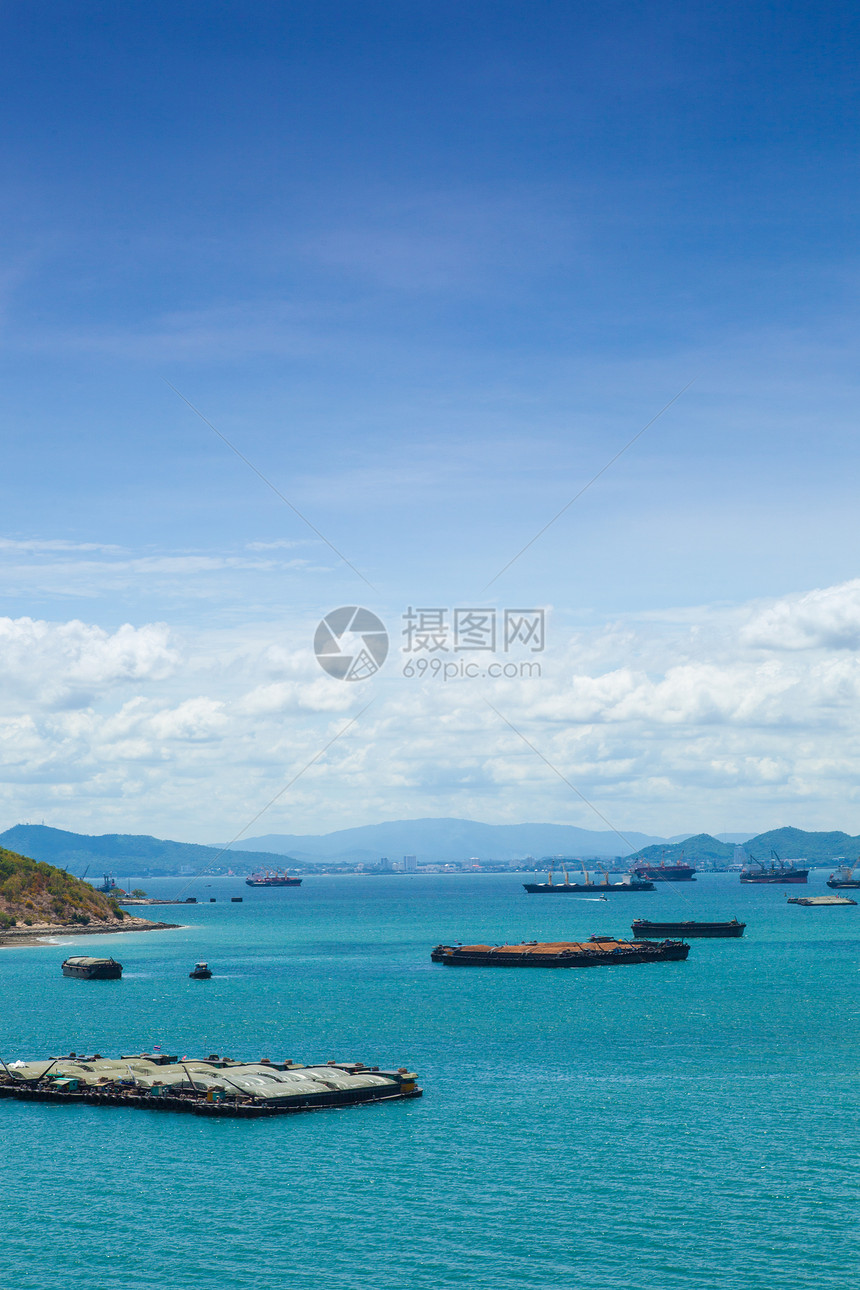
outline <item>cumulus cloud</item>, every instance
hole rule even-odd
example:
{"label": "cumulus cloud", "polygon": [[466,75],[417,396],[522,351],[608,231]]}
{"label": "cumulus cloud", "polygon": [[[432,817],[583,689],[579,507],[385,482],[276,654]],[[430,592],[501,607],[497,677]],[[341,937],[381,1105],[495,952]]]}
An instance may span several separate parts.
{"label": "cumulus cloud", "polygon": [[[310,762],[370,699],[371,707],[296,783],[266,821],[266,831],[316,831],[374,819],[439,814],[500,820],[547,819],[605,828],[551,769],[555,767],[619,828],[669,833],[702,828],[762,827],[789,821],[860,829],[860,793],[855,776],[860,747],[860,653],[850,647],[859,588],[852,583],[771,602],[623,621],[550,643],[539,678],[453,683],[403,678],[395,653],[379,678],[363,684],[343,684],[323,675],[309,647],[315,622],[186,634],[177,645],[164,625],[126,626],[110,632],[90,623],[0,619],[0,655],[4,660],[0,699],[0,804],[10,822],[38,812],[60,826],[153,831],[202,841],[235,833],[279,788]],[[486,698],[542,752],[544,762],[483,702]]]}
{"label": "cumulus cloud", "polygon": [[151,624],[138,628],[125,624],[112,633],[100,627],[75,620],[64,623],[55,623],[27,618],[0,618],[0,688],[9,695],[47,706],[92,702],[99,693],[120,683],[161,681],[172,675],[180,657],[169,641],[169,628],[163,624]]}
{"label": "cumulus cloud", "polygon": [[741,640],[748,645],[771,650],[856,649],[860,646],[860,578],[842,584],[776,600],[755,613],[741,631]]}

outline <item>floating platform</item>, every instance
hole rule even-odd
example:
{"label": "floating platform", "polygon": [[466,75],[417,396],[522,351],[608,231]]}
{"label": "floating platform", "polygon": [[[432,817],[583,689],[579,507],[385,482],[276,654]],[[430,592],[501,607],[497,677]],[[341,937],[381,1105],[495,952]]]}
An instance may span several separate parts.
{"label": "floating platform", "polygon": [[858,902],[852,899],[846,897],[834,895],[824,895],[812,897],[787,897],[787,903],[808,906],[814,906],[818,907],[825,906],[856,906]]}
{"label": "floating platform", "polygon": [[157,1054],[141,1054],[112,1059],[71,1055],[67,1058],[0,1064],[0,1097],[72,1105],[116,1106],[238,1118],[258,1118],[306,1110],[421,1097],[416,1074],[403,1067],[393,1072],[355,1062],[330,1062],[310,1067],[288,1061],[247,1063],[211,1056],[206,1059],[185,1059]]}
{"label": "floating platform", "polygon": [[648,938],[657,937],[706,938],[738,938],[743,936],[746,924],[734,919],[728,922],[699,922],[695,921],[653,922],[642,919],[633,920],[632,929],[634,936]]}
{"label": "floating platform", "polygon": [[593,937],[588,943],[545,943],[533,942],[497,945],[438,945],[431,953],[432,961],[451,966],[480,966],[570,968],[600,966],[613,966],[649,962],[686,960],[690,946],[678,940],[666,940],[662,942],[632,941]]}
{"label": "floating platform", "polygon": [[85,979],[119,979],[122,975],[122,965],[112,958],[101,958],[86,956],[72,956],[65,960],[62,965],[63,976]]}

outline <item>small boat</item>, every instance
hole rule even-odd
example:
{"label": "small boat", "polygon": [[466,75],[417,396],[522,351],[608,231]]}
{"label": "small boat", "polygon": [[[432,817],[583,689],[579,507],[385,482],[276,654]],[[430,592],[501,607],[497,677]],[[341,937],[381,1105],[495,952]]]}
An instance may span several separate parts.
{"label": "small boat", "polygon": [[734,919],[728,922],[701,922],[693,921],[655,922],[637,918],[632,924],[632,930],[635,937],[649,937],[716,938],[738,938],[743,936],[746,924]]}
{"label": "small boat", "polygon": [[584,882],[570,882],[566,867],[562,866],[564,883],[553,883],[553,867],[550,866],[547,883],[523,883],[524,889],[531,894],[584,894],[604,896],[608,892],[633,892],[654,890],[654,882],[639,879],[630,874],[625,874],[619,883],[610,883],[608,872],[602,868],[603,878],[598,884],[593,881],[589,872],[583,867]]}
{"label": "small boat", "polygon": [[74,956],[65,960],[62,965],[63,976],[87,979],[116,979],[122,977],[122,965],[112,958],[98,958],[86,956]]}
{"label": "small boat", "polygon": [[830,876],[826,884],[830,889],[860,889],[860,876],[855,873],[859,863],[850,866],[846,864],[839,866]]}
{"label": "small boat", "polygon": [[189,974],[190,979],[210,979],[213,973],[206,962],[198,962]]}
{"label": "small boat", "polygon": [[246,885],[253,887],[288,887],[301,886],[302,878],[291,876],[287,871],[271,870],[262,870],[245,879]]}
{"label": "small boat", "polygon": [[792,898],[787,896],[787,903],[805,906],[825,907],[838,906],[856,906],[858,902],[847,897],[835,895],[823,895],[821,896]]}

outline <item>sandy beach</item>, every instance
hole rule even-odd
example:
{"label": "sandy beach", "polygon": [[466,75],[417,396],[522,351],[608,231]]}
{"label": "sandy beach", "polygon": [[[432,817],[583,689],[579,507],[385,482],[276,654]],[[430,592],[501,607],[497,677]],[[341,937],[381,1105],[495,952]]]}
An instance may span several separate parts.
{"label": "sandy beach", "polygon": [[121,920],[110,920],[95,925],[34,923],[30,926],[15,926],[0,931],[0,948],[5,947],[36,945],[44,943],[47,938],[75,936],[86,936],[175,929],[182,925],[162,922],[158,922],[131,916]]}

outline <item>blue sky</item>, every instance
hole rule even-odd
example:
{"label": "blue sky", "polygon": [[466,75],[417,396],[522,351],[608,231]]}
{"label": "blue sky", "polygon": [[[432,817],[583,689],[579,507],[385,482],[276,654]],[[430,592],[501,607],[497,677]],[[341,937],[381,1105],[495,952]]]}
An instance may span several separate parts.
{"label": "blue sky", "polygon": [[[367,602],[393,629],[407,604],[534,604],[551,608],[551,670],[537,689],[492,690],[621,826],[657,831],[755,829],[785,822],[860,829],[860,804],[852,800],[856,534],[858,25],[849,4],[197,4],[179,3],[6,5],[3,20],[2,367],[5,411],[0,614],[41,623],[35,653],[31,628],[10,627],[4,813],[97,832],[126,827],[200,840],[227,834],[362,704],[361,694],[324,678],[307,650],[317,620],[336,604]],[[389,667],[354,766],[345,743],[265,823],[294,832],[428,813],[601,824],[486,728],[473,691],[398,686]],[[372,592],[192,414],[165,382],[175,385],[367,576]],[[691,379],[692,387],[491,589],[484,584]],[[608,700],[585,717],[572,700],[586,677],[618,697],[625,667],[657,689],[629,718]],[[767,613],[794,640],[789,684],[778,632],[736,658],[730,642],[754,637]],[[819,706],[752,712],[763,692],[811,694],[831,667]],[[677,665],[703,668],[689,709],[659,688]],[[199,802],[213,784],[224,806],[216,819]]]}

